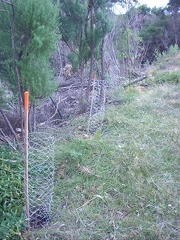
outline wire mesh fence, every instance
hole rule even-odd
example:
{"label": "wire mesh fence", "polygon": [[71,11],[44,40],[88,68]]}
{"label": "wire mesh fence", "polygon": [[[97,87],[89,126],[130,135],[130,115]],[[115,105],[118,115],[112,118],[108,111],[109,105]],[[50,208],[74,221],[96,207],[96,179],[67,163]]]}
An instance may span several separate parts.
{"label": "wire mesh fence", "polygon": [[28,217],[29,215],[28,224],[30,229],[38,229],[49,223],[51,219],[51,212],[53,196],[54,182],[54,138],[48,133],[37,132],[39,133],[34,133],[29,136],[29,154],[28,152],[29,159],[29,163],[28,186],[28,190],[29,210]]}
{"label": "wire mesh fence", "polygon": [[93,133],[97,131],[97,130],[101,130],[104,118],[105,110],[105,93],[106,95],[105,86],[105,80],[98,80],[94,79],[93,84],[93,86],[91,98],[91,102],[89,118],[88,125],[88,133]]}

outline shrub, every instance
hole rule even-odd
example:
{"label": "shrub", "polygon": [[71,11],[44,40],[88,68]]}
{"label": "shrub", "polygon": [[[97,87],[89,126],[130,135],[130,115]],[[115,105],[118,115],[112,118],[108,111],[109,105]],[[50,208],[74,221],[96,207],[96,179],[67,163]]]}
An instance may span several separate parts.
{"label": "shrub", "polygon": [[180,50],[177,44],[176,43],[173,47],[172,44],[169,48],[169,50],[168,55],[173,56],[177,54]]}
{"label": "shrub", "polygon": [[176,83],[176,84],[180,82],[180,72],[162,72],[164,73],[156,74],[155,75],[155,83],[169,83],[173,84]]}
{"label": "shrub", "polygon": [[[17,159],[14,159],[14,155],[5,148],[0,147],[0,174],[1,178],[0,179],[0,238],[5,240],[6,239],[20,239],[23,220],[23,207],[24,203],[23,190],[23,163]],[[13,155],[13,160],[8,160],[12,158]]]}

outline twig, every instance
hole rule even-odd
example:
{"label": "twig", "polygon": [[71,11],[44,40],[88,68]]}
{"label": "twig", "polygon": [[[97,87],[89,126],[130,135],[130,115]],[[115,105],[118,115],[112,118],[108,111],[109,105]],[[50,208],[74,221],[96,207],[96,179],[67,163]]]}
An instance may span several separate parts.
{"label": "twig", "polygon": [[46,124],[47,123],[51,124],[50,123],[58,122],[58,121],[62,123],[62,121],[58,118],[59,119],[55,119],[51,121],[49,121],[50,119],[46,121],[39,124],[39,126],[42,126]]}
{"label": "twig", "polygon": [[9,1],[3,0],[1,0],[2,3],[5,3],[11,5],[13,4]]}
{"label": "twig", "polygon": [[51,100],[56,109],[56,111],[54,115],[52,115],[54,116],[50,118],[50,119],[54,117],[56,113],[58,113],[60,118],[61,118],[61,121],[63,117],[62,116],[59,110],[58,111],[58,106],[60,102],[60,97],[58,103],[56,104],[52,98],[51,96],[50,98]]}
{"label": "twig", "polygon": [[18,141],[16,134],[11,124],[6,116],[3,111],[4,110],[0,110],[0,112],[2,115],[9,128],[13,135],[16,141]]}
{"label": "twig", "polygon": [[[47,121],[40,123],[41,126],[45,125],[43,124],[49,123],[51,119],[53,119],[56,114],[58,113],[60,117],[61,114],[60,113],[58,110],[58,106],[60,102],[60,98],[59,97],[58,103],[57,103],[55,112]],[[51,123],[55,121],[57,121],[57,119],[52,121],[51,122]],[[61,115],[61,120],[62,120],[62,116]],[[52,99],[51,98],[51,100],[52,100]],[[58,118],[58,120],[59,120],[59,119]]]}
{"label": "twig", "polygon": [[0,129],[1,135],[2,133],[1,139],[8,143],[13,149],[14,150],[16,151],[17,150],[8,139],[5,135],[3,131],[1,130],[3,129]]}
{"label": "twig", "polygon": [[[58,102],[56,106],[56,110],[54,114],[49,118],[50,119],[46,121],[49,122],[53,117],[54,119],[54,116],[58,113],[62,120],[62,117],[59,111],[58,110],[58,106],[60,102],[60,96]],[[52,100],[52,99],[51,98],[51,100]]]}
{"label": "twig", "polygon": [[79,206],[76,210],[80,209],[86,206],[94,200],[94,199],[99,198],[105,202],[105,201],[102,196],[98,195],[95,195],[94,197],[86,202],[80,207]]}
{"label": "twig", "polygon": [[90,203],[95,199],[98,198],[96,196],[86,202],[80,207],[79,206],[76,210],[80,209],[86,206]]}

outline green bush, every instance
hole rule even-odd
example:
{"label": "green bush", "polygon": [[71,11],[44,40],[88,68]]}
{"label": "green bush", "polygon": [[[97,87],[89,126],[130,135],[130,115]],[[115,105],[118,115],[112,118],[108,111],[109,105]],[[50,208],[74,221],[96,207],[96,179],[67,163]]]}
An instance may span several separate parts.
{"label": "green bush", "polygon": [[173,47],[172,44],[169,48],[169,50],[168,55],[173,56],[177,54],[180,50],[177,44],[176,43]]}
{"label": "green bush", "polygon": [[169,57],[173,57],[179,53],[180,51],[179,47],[176,45],[172,46],[172,44],[169,48],[168,52],[164,52],[160,53],[161,52],[155,52],[155,56],[156,60],[155,65],[158,65],[159,69],[166,69],[167,64],[171,58]]}
{"label": "green bush", "polygon": [[[19,161],[15,154],[12,154],[9,149],[3,148],[5,147],[0,147],[0,204],[0,239],[6,240],[7,239],[21,239],[21,230],[22,230],[24,214],[23,213],[24,200],[23,185],[23,165],[22,161]],[[12,159],[13,156],[13,161]]]}
{"label": "green bush", "polygon": [[180,72],[178,71],[176,72],[171,72],[155,73],[154,76],[154,80],[153,82],[157,84],[167,83],[172,84],[178,84],[180,81]]}

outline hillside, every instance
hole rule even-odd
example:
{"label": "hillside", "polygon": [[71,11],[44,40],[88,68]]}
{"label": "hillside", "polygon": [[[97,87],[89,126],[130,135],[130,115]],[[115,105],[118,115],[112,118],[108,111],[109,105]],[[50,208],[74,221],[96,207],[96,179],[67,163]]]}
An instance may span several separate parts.
{"label": "hillside", "polygon": [[[146,5],[139,5],[138,1],[106,0],[101,1],[79,0],[54,1],[50,0],[39,1],[35,0],[0,0],[0,7],[0,161],[0,240],[119,240],[173,240],[180,239],[180,204],[179,199],[180,187],[179,183],[180,157],[180,31],[180,0],[170,0],[165,8],[150,8]],[[126,11],[121,14],[114,14],[113,7],[119,3]],[[29,91],[30,102],[24,100],[24,94]]]}
{"label": "hillside", "polygon": [[[158,64],[148,69],[148,87],[132,86],[125,89],[120,87],[116,93],[122,101],[115,105],[107,105],[104,119],[102,132],[96,131],[94,135],[87,135],[86,131],[87,125],[87,119],[83,116],[72,121],[70,125],[60,131],[55,150],[55,182],[54,203],[52,223],[48,228],[23,234],[25,239],[66,239],[70,240],[83,239],[100,239],[104,240],[117,239],[138,239],[156,239],[163,240],[178,239],[180,235],[179,196],[180,130],[180,95],[178,55],[168,58],[159,60]],[[159,64],[163,60],[164,67]]]}
{"label": "hillside", "polygon": [[[179,200],[180,126],[180,100],[179,69],[178,63],[179,55],[174,53],[167,56],[159,57],[157,63],[147,68],[147,79],[125,88],[121,86],[107,89],[107,96],[112,96],[116,101],[106,101],[106,109],[103,122],[102,131],[97,130],[94,134],[87,135],[88,115],[84,114],[65,122],[63,126],[46,129],[49,135],[53,133],[55,140],[55,175],[52,211],[50,224],[41,229],[36,229],[28,232],[21,229],[24,218],[24,207],[22,178],[23,174],[23,154],[15,152],[2,145],[0,149],[1,179],[1,220],[0,231],[2,239],[27,239],[31,240],[38,239],[61,239],[65,240],[88,239],[108,240],[113,239],[131,239],[135,240],[148,239],[170,240],[179,238],[179,227],[180,223],[179,208]],[[51,154],[46,166],[40,165],[40,169],[34,164],[33,174],[38,182],[42,178],[41,185],[49,187],[43,180],[46,175],[44,171],[49,167],[49,179],[54,165],[50,165],[50,161],[53,157],[52,150],[48,142],[46,152],[44,150],[43,134],[40,141],[34,134],[34,142],[41,143],[33,158],[37,157],[38,152],[45,157]],[[43,159],[40,154],[39,162]]]}

